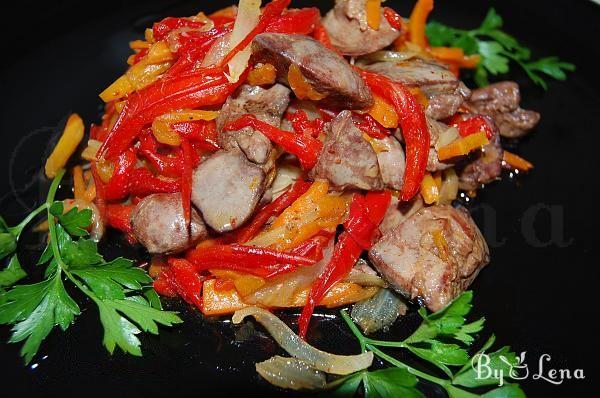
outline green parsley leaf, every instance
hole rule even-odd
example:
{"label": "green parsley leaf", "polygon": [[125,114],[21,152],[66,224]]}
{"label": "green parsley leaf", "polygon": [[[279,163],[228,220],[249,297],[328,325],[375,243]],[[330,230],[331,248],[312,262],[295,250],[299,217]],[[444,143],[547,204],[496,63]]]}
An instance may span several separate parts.
{"label": "green parsley leaf", "polygon": [[332,395],[338,397],[354,397],[362,382],[366,398],[385,398],[389,397],[418,398],[424,398],[424,396],[416,387],[418,381],[417,377],[413,375],[406,370],[401,368],[389,368],[370,372],[364,370],[344,379],[342,385],[336,388]]}
{"label": "green parsley leaf", "polygon": [[132,300],[104,300],[97,302],[100,315],[101,322],[104,328],[104,333],[103,344],[112,355],[116,346],[120,347],[124,352],[141,357],[140,342],[136,335],[141,332],[135,324],[143,331],[158,335],[158,324],[169,326],[183,322],[175,313],[159,310]]}
{"label": "green parsley leaf", "polygon": [[424,398],[424,396],[416,387],[418,381],[416,377],[404,369],[398,368],[390,368],[371,372],[366,372],[362,377],[366,398],[372,398],[401,397],[408,398]]}
{"label": "green parsley leaf", "polygon": [[66,330],[80,312],[79,307],[67,293],[65,289],[59,272],[52,278],[34,285],[20,285],[5,293],[5,302],[0,308],[0,324],[14,323],[13,333],[8,342],[16,342],[25,341],[20,352],[26,363],[30,362],[37,351],[41,343],[55,326],[59,326],[62,330]]}
{"label": "green parsley leaf", "polygon": [[140,342],[137,335],[143,332],[158,334],[159,325],[169,326],[182,322],[175,312],[163,311],[157,294],[151,287],[152,279],[140,268],[135,267],[132,261],[120,257],[107,263],[100,254],[96,243],[87,238],[87,229],[91,222],[92,212],[88,209],[80,211],[75,207],[64,213],[64,203],[54,201],[54,196],[64,173],[63,169],[52,183],[45,203],[29,215],[17,227],[8,227],[0,217],[0,235],[5,234],[10,238],[3,243],[0,236],[0,250],[7,255],[15,251],[18,238],[24,227],[40,213],[46,210],[49,229],[49,243],[37,263],[41,266],[46,264],[43,281],[30,285],[18,285],[7,291],[1,288],[12,284],[25,275],[14,255],[6,269],[0,272],[0,324],[13,324],[13,332],[9,342],[24,342],[21,353],[27,363],[34,357],[41,343],[56,326],[65,331],[80,312],[78,305],[66,292],[63,282],[63,275],[97,305],[104,330],[104,344],[111,354],[117,346],[127,353],[141,355]]}
{"label": "green parsley leaf", "polygon": [[7,232],[0,232],[0,260],[4,259],[5,257],[9,256],[15,252],[17,247],[17,240],[15,236],[10,232],[6,231]]}
{"label": "green parsley leaf", "polygon": [[63,214],[64,210],[64,206],[63,202],[57,201],[50,206],[50,213],[55,216],[60,224],[70,235],[79,237],[88,235],[88,231],[86,229],[91,224],[93,215],[92,210],[86,209],[79,211],[77,207],[70,208],[70,210]]}
{"label": "green parsley leaf", "polygon": [[549,77],[559,80],[566,80],[566,71],[575,71],[575,65],[561,61],[556,57],[547,57],[531,62],[531,51],[520,43],[516,38],[501,30],[503,26],[503,20],[492,7],[491,7],[478,29],[467,30],[452,28],[435,21],[428,23],[426,29],[426,34],[432,46],[448,46],[462,48],[467,55],[477,54],[481,55],[481,61],[475,70],[474,79],[479,86],[485,86],[489,84],[488,74],[496,75],[507,73],[510,68],[510,62],[514,61],[521,66],[533,82],[547,90],[548,85],[544,77]]}
{"label": "green parsley leaf", "polygon": [[14,285],[18,281],[27,276],[27,274],[22,268],[20,264],[16,254],[11,257],[11,259],[6,268],[0,271],[0,287],[6,287]]}

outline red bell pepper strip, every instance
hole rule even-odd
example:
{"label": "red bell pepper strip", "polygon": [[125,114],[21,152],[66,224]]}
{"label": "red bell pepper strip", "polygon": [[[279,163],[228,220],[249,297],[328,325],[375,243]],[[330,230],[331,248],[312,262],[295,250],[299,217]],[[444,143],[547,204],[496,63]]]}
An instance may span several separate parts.
{"label": "red bell pepper strip", "polygon": [[232,27],[217,27],[204,32],[189,32],[178,37],[179,47],[176,53],[178,57],[176,61],[167,71],[164,75],[165,78],[173,77],[190,71],[198,66],[197,65],[204,57],[208,51],[218,39],[231,32]]}
{"label": "red bell pepper strip", "polygon": [[446,121],[448,125],[454,126],[458,129],[459,133],[462,137],[465,137],[472,134],[483,131],[488,139],[492,138],[494,134],[494,130],[487,118],[481,115],[463,115],[459,114],[452,117]]}
{"label": "red bell pepper strip", "polygon": [[156,117],[173,110],[189,108],[193,109],[203,107],[223,104],[228,97],[244,79],[235,84],[229,83],[222,70],[213,68],[200,70],[165,79],[161,79],[147,87],[131,94],[111,131],[99,150],[99,157],[107,159],[113,159],[125,151],[139,135],[143,127],[149,123]]}
{"label": "red bell pepper strip", "polygon": [[307,257],[311,258],[318,262],[323,258],[323,250],[325,246],[331,239],[334,235],[334,233],[325,231],[321,231],[320,233],[311,238],[299,245],[289,251],[290,253]]}
{"label": "red bell pepper strip", "polygon": [[171,128],[179,134],[183,138],[190,141],[193,144],[198,144],[197,147],[204,150],[210,151],[214,151],[218,150],[216,124],[214,121],[205,121],[185,122],[175,123],[171,125]]}
{"label": "red bell pepper strip", "polygon": [[183,168],[180,180],[180,186],[182,203],[184,211],[184,217],[186,225],[189,225],[191,216],[191,202],[192,180],[192,174],[194,166],[194,162],[193,155],[194,151],[187,139],[183,139],[181,143],[183,159]]}
{"label": "red bell pepper strip", "polygon": [[140,136],[140,145],[138,149],[138,154],[144,157],[151,167],[160,175],[174,177],[179,177],[183,168],[183,162],[182,157],[179,153],[178,156],[167,156],[158,152],[158,146],[156,141],[151,132],[147,131]]}
{"label": "red bell pepper strip", "polygon": [[324,121],[320,118],[309,120],[308,116],[304,110],[299,109],[292,113],[286,113],[285,118],[291,122],[292,126],[297,133],[310,136],[317,138],[323,131]]}
{"label": "red bell pepper strip", "polygon": [[206,22],[200,21],[194,21],[189,18],[185,18],[167,17],[153,25],[153,35],[154,39],[158,41],[164,39],[171,31],[185,27],[190,28],[200,28],[204,26]]}
{"label": "red bell pepper strip", "polygon": [[165,295],[170,296],[175,291],[187,302],[202,310],[202,289],[203,283],[206,278],[198,274],[193,265],[184,259],[172,258],[168,260],[170,267],[162,271],[160,276],[154,283],[155,289],[161,294],[166,293]]}
{"label": "red bell pepper strip", "polygon": [[246,36],[243,40],[234,47],[224,58],[218,66],[224,66],[239,52],[248,46],[258,34],[263,33],[268,26],[278,18],[279,18],[292,1],[290,0],[274,0],[265,6],[257,24]]}
{"label": "red bell pepper strip", "polygon": [[133,209],[136,207],[132,205],[114,204],[109,204],[105,206],[105,220],[108,225],[125,233],[128,235],[133,235],[133,229],[131,225],[131,216]]}
{"label": "red bell pepper strip", "polygon": [[[101,195],[103,200],[119,200],[125,198],[129,192],[129,183],[131,174],[135,166],[137,159],[134,151],[130,149],[120,154],[116,161],[113,173],[110,179],[107,183],[103,183],[100,179],[95,179],[96,187],[100,187],[102,193]],[[93,162],[92,167],[97,170],[97,162]]]}
{"label": "red bell pepper strip", "polygon": [[196,266],[197,271],[212,268],[221,268],[228,264],[241,264],[246,267],[251,268],[264,268],[282,264],[303,265],[313,265],[316,261],[305,257],[261,247],[238,245],[223,245],[218,244],[209,246],[197,248],[188,252],[187,259]]}
{"label": "red bell pepper strip", "polygon": [[316,163],[322,147],[322,142],[317,139],[310,136],[304,135],[282,130],[258,119],[254,115],[246,114],[239,119],[226,126],[224,130],[239,130],[249,126],[262,133],[273,142],[281,146],[287,152],[296,156],[304,170],[311,169]]}
{"label": "red bell pepper strip", "polygon": [[399,121],[406,146],[406,169],[403,184],[400,194],[401,201],[408,201],[418,192],[426,170],[430,143],[430,138],[423,108],[403,84],[395,82],[384,76],[364,70],[360,70],[361,75],[371,90],[376,94],[382,97],[393,105],[399,117]]}
{"label": "red bell pepper strip", "polygon": [[392,28],[393,28],[399,31],[402,31],[404,24],[401,16],[392,9],[388,7],[384,7],[384,16]]}
{"label": "red bell pepper strip", "polygon": [[367,114],[362,115],[354,113],[353,116],[353,124],[357,127],[363,132],[374,138],[378,139],[382,139],[388,137],[391,131],[384,127],[371,116]]}
{"label": "red bell pepper strip", "polygon": [[276,18],[266,27],[265,32],[277,33],[296,34],[309,35],[314,31],[316,27],[320,25],[320,12],[318,8],[312,7],[311,8],[295,9],[288,10],[280,16]]}
{"label": "red bell pepper strip", "polygon": [[130,177],[128,191],[131,195],[142,197],[155,193],[172,193],[180,191],[180,185],[179,181],[162,179],[153,175],[151,171],[145,168],[137,168],[130,173]]}
{"label": "red bell pepper strip", "polygon": [[165,269],[160,272],[159,277],[154,281],[153,286],[155,290],[159,295],[173,298],[177,296],[177,286],[173,272],[169,269]]}
{"label": "red bell pepper strip", "polygon": [[269,220],[271,217],[275,217],[279,215],[310,188],[311,184],[303,180],[299,180],[285,192],[272,202],[266,205],[259,210],[250,222],[249,224],[239,229],[235,233],[235,242],[242,244],[248,241],[258,234],[258,233]]}
{"label": "red bell pepper strip", "polygon": [[365,196],[356,193],[351,204],[348,218],[344,224],[345,230],[340,236],[335,246],[332,258],[323,271],[315,281],[312,286],[298,322],[299,336],[305,338],[311,316],[315,308],[333,285],[348,275],[358,259],[363,250],[367,250],[372,246],[374,235],[378,230],[378,226],[381,222],[391,199],[389,191],[370,192]]}

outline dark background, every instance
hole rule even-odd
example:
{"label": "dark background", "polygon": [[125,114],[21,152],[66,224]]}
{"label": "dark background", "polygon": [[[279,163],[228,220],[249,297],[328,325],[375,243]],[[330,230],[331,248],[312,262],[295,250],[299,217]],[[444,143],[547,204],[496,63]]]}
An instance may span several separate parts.
{"label": "dark background", "polygon": [[[577,73],[570,74],[567,82],[552,82],[547,93],[527,81],[518,70],[508,76],[521,82],[525,106],[542,112],[542,121],[534,134],[519,143],[504,143],[537,165],[530,175],[516,179],[507,178],[484,189],[471,206],[474,215],[491,245],[492,261],[474,283],[476,313],[487,316],[487,331],[496,333],[499,345],[510,344],[516,352],[525,351],[530,373],[538,373],[538,358],[546,352],[552,358],[543,368],[584,368],[586,380],[568,380],[559,386],[530,378],[521,384],[529,396],[598,396],[597,363],[599,330],[597,321],[598,261],[597,207],[598,177],[595,161],[598,157],[599,73],[597,69],[600,7],[587,0],[533,1],[490,1],[438,0],[433,18],[457,27],[471,28],[479,24],[491,4],[505,18],[505,29],[531,48],[536,56],[556,55],[577,65]],[[0,170],[0,213],[13,224],[38,203],[47,186],[38,173],[58,131],[70,112],[77,111],[87,123],[98,121],[101,103],[96,95],[124,71],[129,41],[141,37],[144,27],[167,15],[189,15],[222,7],[226,2],[108,1],[67,1],[39,2],[15,1],[0,23],[0,97]],[[43,345],[33,367],[23,367],[18,356],[19,345],[0,344],[0,391],[34,395],[59,393],[71,395],[199,395],[211,390],[213,395],[276,395],[254,374],[253,363],[273,355],[278,348],[263,335],[242,343],[244,333],[226,324],[207,320],[177,303],[171,304],[184,311],[186,323],[182,327],[143,339],[144,359],[116,354],[110,358],[101,345],[101,329],[95,312],[90,305],[66,334],[54,332]],[[353,341],[340,323],[323,318],[308,334],[315,344],[344,354],[357,349]],[[21,262],[33,264],[40,237],[25,238]],[[388,1],[404,16],[408,15],[413,1]],[[406,333],[413,319],[409,317],[394,327],[395,337]],[[7,341],[9,330],[0,327],[0,340]],[[424,386],[432,395],[440,391]],[[329,8],[329,2],[319,2],[322,8]],[[293,5],[309,5],[304,0]]]}

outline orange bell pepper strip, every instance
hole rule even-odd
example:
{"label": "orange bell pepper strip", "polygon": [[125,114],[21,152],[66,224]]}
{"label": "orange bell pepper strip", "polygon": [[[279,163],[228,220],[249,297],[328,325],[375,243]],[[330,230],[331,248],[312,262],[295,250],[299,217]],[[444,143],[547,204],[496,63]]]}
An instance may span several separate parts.
{"label": "orange bell pepper strip", "polygon": [[519,156],[508,151],[504,150],[503,153],[503,162],[512,168],[522,171],[528,171],[534,167],[534,165],[528,161]]}
{"label": "orange bell pepper strip", "polygon": [[248,84],[255,86],[270,85],[275,83],[276,79],[276,68],[271,64],[267,63],[252,69],[248,74],[247,80]]}
{"label": "orange bell pepper strip", "polygon": [[406,145],[406,169],[402,188],[400,194],[400,200],[409,201],[419,190],[421,182],[425,174],[428,158],[430,142],[430,137],[423,108],[405,86],[381,75],[363,70],[360,70],[362,77],[373,92],[385,99],[388,103],[392,104],[399,118],[399,122]]}
{"label": "orange bell pepper strip", "polygon": [[433,0],[418,0],[411,13],[409,20],[409,41],[415,44],[422,48],[428,47],[428,41],[425,34],[426,22],[428,17],[434,6]]}
{"label": "orange bell pepper strip", "polygon": [[485,132],[478,132],[459,139],[438,149],[438,157],[441,162],[452,158],[466,155],[472,151],[490,143]]}
{"label": "orange bell pepper strip", "polygon": [[367,0],[366,5],[366,13],[367,23],[370,28],[374,30],[379,30],[381,22],[381,0]]}

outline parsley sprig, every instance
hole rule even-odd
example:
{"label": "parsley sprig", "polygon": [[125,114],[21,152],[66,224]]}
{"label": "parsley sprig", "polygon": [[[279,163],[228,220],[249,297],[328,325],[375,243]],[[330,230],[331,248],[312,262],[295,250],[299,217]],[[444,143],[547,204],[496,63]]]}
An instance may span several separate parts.
{"label": "parsley sprig", "polygon": [[[504,377],[508,378],[514,374],[511,367],[519,365],[516,355],[507,346],[493,352],[488,352],[495,341],[495,336],[491,336],[479,351],[473,355],[469,355],[469,348],[475,341],[475,335],[483,329],[484,317],[468,324],[465,320],[471,309],[472,292],[468,291],[462,294],[443,310],[429,315],[425,309],[418,310],[423,320],[417,331],[404,340],[396,342],[376,340],[364,336],[344,309],[341,313],[342,317],[358,340],[362,351],[368,351],[394,367],[373,371],[365,370],[335,381],[328,386],[339,396],[353,396],[362,383],[366,398],[383,397],[425,397],[417,388],[418,381],[425,381],[436,384],[444,388],[450,398],[500,397],[507,398],[524,398],[525,394],[517,384],[507,384],[493,389],[481,395],[468,389],[495,386],[500,384],[499,374],[501,370]],[[446,377],[439,377],[415,368],[388,354],[382,348],[404,349],[440,369]],[[485,353],[489,359],[488,367],[499,371],[487,377],[480,379],[472,365]]]}
{"label": "parsley sprig", "polygon": [[506,73],[510,70],[510,60],[520,65],[532,81],[545,89],[549,86],[544,77],[549,77],[562,81],[566,79],[566,71],[575,71],[575,65],[562,61],[556,56],[542,58],[535,61],[531,60],[531,51],[518,42],[514,37],[502,31],[503,21],[500,15],[492,8],[488,12],[479,28],[471,30],[458,29],[433,21],[427,24],[426,34],[432,46],[443,46],[460,47],[468,54],[479,54],[482,58],[475,72],[474,79],[479,86],[485,86],[489,84],[488,78],[489,74],[496,75]]}
{"label": "parsley sprig", "polygon": [[39,266],[46,265],[43,281],[34,284],[13,286],[10,290],[0,292],[0,324],[13,324],[10,343],[23,342],[21,354],[27,364],[32,360],[43,341],[56,326],[65,331],[81,312],[79,306],[67,292],[64,282],[68,281],[86,295],[97,306],[101,323],[104,330],[103,344],[112,355],[117,346],[126,353],[141,356],[140,342],[137,335],[143,332],[158,334],[158,325],[170,326],[182,322],[175,312],[162,310],[157,294],[151,287],[152,280],[142,269],[135,267],[131,260],[120,258],[107,262],[98,252],[97,244],[87,237],[88,233],[86,229],[91,223],[92,212],[88,209],[80,211],[75,207],[64,213],[63,203],[54,200],[64,170],[53,180],[45,203],[33,212],[16,227],[9,228],[4,221],[0,219],[0,254],[2,258],[12,255],[9,265],[0,272],[0,288],[11,286],[26,275],[15,254],[19,237],[25,226],[44,210],[48,213],[49,242],[38,262]]}

